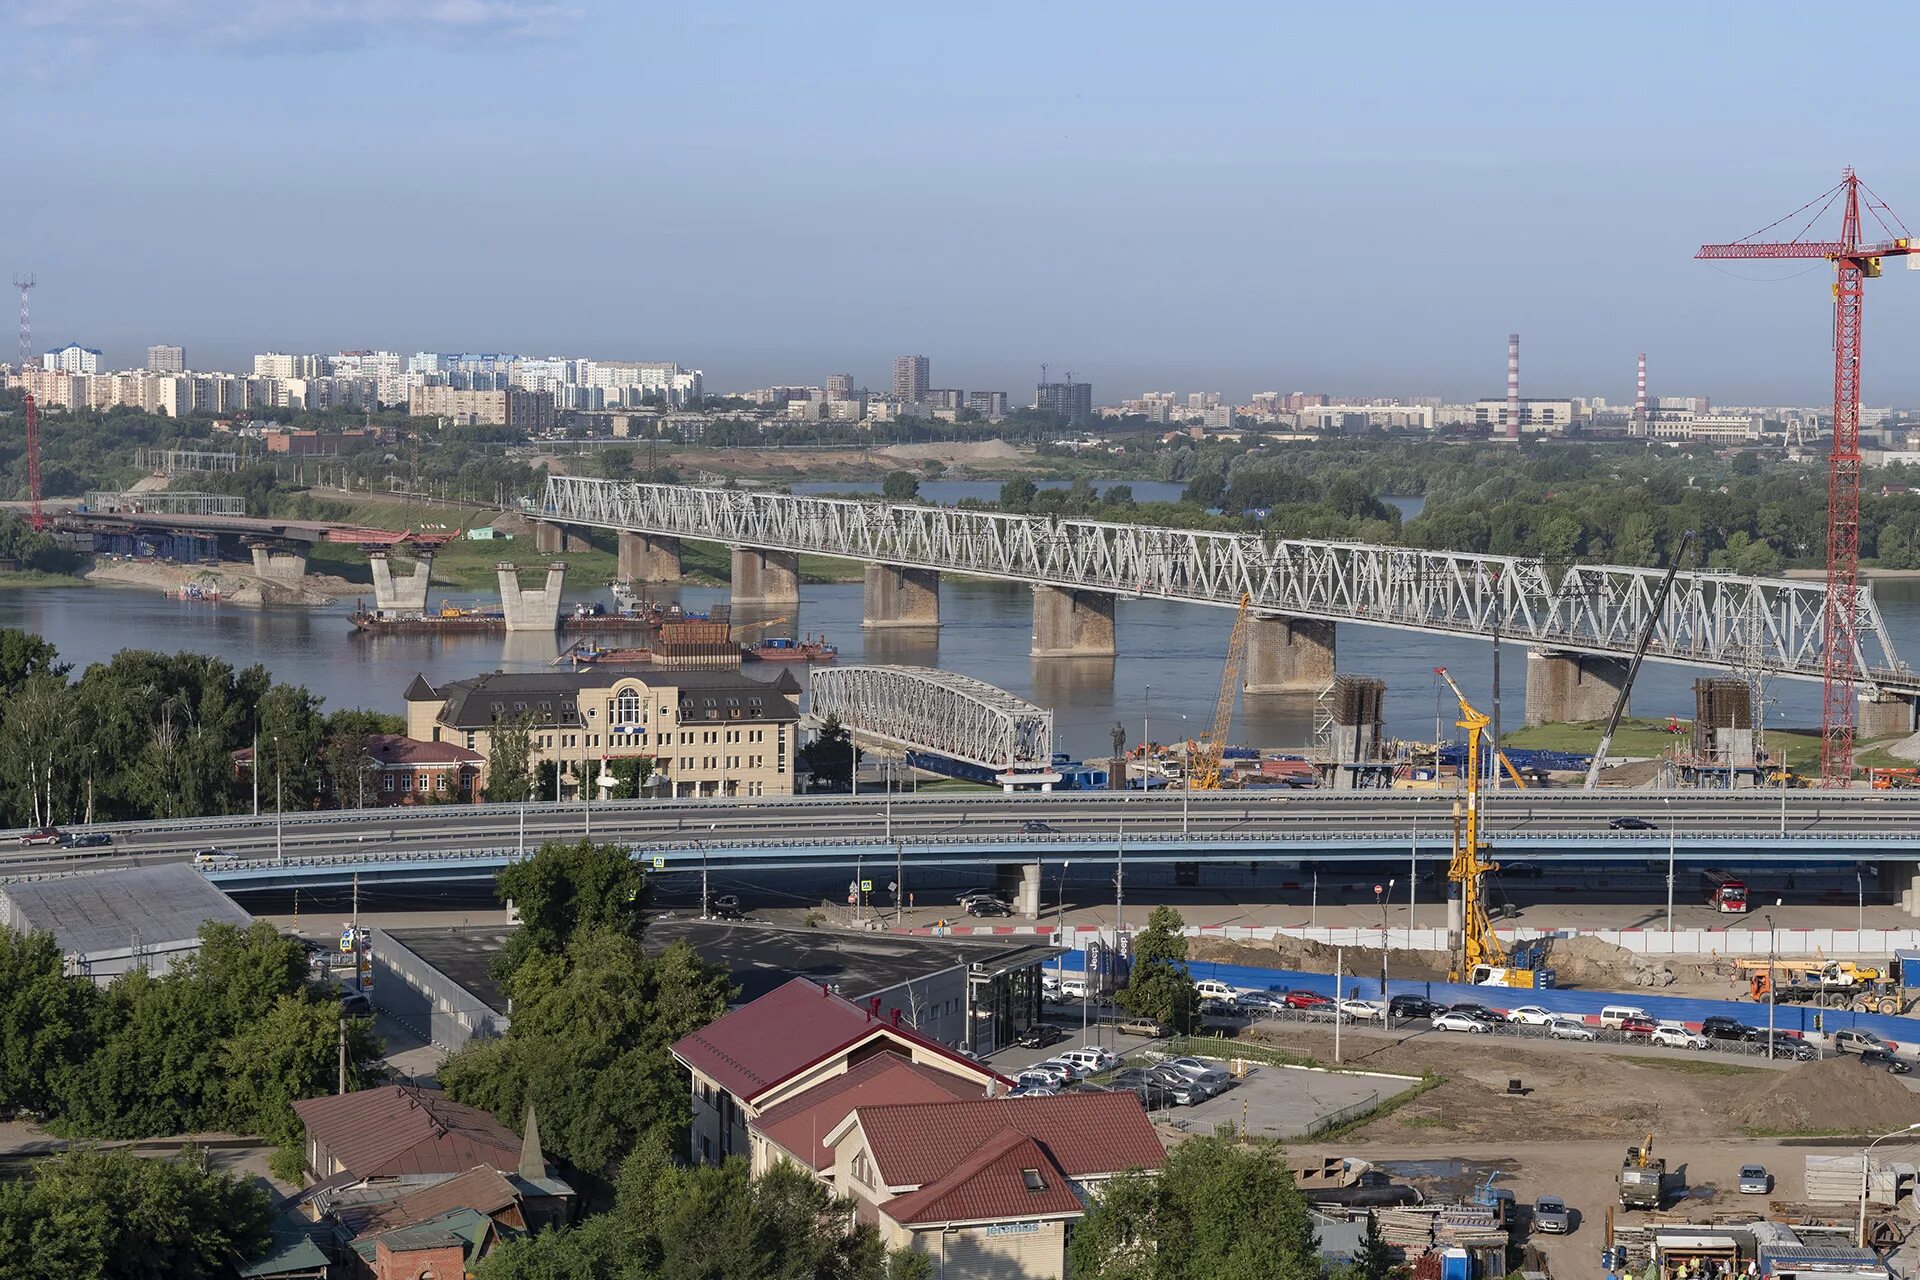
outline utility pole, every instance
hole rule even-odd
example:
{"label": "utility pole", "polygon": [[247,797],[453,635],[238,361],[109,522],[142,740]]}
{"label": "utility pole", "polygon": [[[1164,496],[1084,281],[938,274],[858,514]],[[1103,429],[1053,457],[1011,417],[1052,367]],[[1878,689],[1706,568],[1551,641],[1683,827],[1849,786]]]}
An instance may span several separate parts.
{"label": "utility pole", "polygon": [[282,764],[278,751],[277,736],[274,740],[276,762],[276,807],[275,811],[276,843],[276,858],[278,863],[284,865],[283,827],[283,801]]}
{"label": "utility pole", "polygon": [[[340,1095],[344,1095],[348,1092],[347,1021],[346,1014],[342,1012],[339,1019],[338,1030],[338,1083],[337,1090]],[[357,973],[357,956],[356,958],[356,975]]]}
{"label": "utility pole", "polygon": [[357,992],[363,990],[361,979],[360,954],[362,944],[359,923],[359,879],[357,870],[352,877],[352,917],[350,925],[352,936],[353,980],[353,989]]}
{"label": "utility pole", "polygon": [[1335,980],[1334,987],[1335,1037],[1334,1053],[1336,1064],[1342,1062],[1341,1043],[1341,1031],[1346,1016],[1340,1005],[1340,989],[1344,965],[1344,948],[1339,946],[1336,950],[1336,961],[1334,973]]}
{"label": "utility pole", "polygon": [[260,815],[259,775],[260,771],[259,748],[259,734],[257,725],[253,740],[252,773],[252,814],[256,818]]}

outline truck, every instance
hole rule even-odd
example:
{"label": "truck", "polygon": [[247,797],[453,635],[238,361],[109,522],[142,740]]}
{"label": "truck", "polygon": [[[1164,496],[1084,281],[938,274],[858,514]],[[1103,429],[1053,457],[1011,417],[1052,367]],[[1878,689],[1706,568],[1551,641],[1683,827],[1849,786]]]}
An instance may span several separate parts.
{"label": "truck", "polygon": [[1736,961],[1737,969],[1748,976],[1750,997],[1756,1002],[1782,1004],[1815,1003],[1827,1008],[1893,1015],[1901,1013],[1906,1001],[1898,983],[1889,979],[1882,967],[1820,958],[1811,960],[1743,959]]}
{"label": "truck", "polygon": [[1666,1160],[1653,1154],[1653,1140],[1650,1134],[1642,1145],[1628,1148],[1619,1175],[1619,1204],[1622,1209],[1640,1209],[1656,1211],[1662,1206],[1666,1168]]}

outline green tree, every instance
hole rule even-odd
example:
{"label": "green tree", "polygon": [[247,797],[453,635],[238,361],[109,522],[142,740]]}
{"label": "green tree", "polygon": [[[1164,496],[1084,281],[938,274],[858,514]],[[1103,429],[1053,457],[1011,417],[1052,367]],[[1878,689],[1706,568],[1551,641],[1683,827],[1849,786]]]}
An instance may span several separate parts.
{"label": "green tree", "polygon": [[212,1168],[203,1151],[190,1150],[173,1159],[148,1159],[127,1153],[79,1150],[36,1163],[28,1176],[0,1181],[0,1279],[9,1280],[58,1276],[95,1277],[99,1280],[195,1280],[233,1275],[235,1260],[257,1255],[270,1242],[271,1209],[267,1193],[251,1184]]}
{"label": "green tree", "polygon": [[1184,921],[1175,908],[1160,905],[1151,913],[1146,928],[1134,939],[1131,967],[1127,984],[1115,995],[1119,1006],[1135,1017],[1153,1020],[1182,1032],[1190,1032],[1197,1021],[1199,1000],[1195,984],[1187,968],[1187,942],[1182,930]]}
{"label": "green tree", "polygon": [[888,501],[906,503],[918,499],[920,482],[918,477],[911,472],[903,470],[888,472],[882,483],[882,494]]}
{"label": "green tree", "polygon": [[813,742],[802,748],[800,753],[801,761],[810,771],[815,789],[845,789],[850,787],[858,755],[850,733],[835,715],[829,714],[823,722]]}
{"label": "green tree", "polygon": [[1613,557],[1620,564],[1631,566],[1650,566],[1655,563],[1657,548],[1652,517],[1643,511],[1632,511],[1625,516],[1614,544]]}
{"label": "green tree", "polygon": [[644,870],[627,845],[550,841],[529,857],[503,868],[496,880],[496,892],[503,902],[511,902],[522,924],[505,954],[507,973],[518,967],[530,952],[557,954],[566,951],[577,934],[601,928],[638,942],[643,933],[648,888]]}
{"label": "green tree", "polygon": [[1365,1231],[1360,1249],[1354,1258],[1349,1273],[1350,1280],[1389,1280],[1399,1264],[1392,1248],[1381,1234],[1376,1217],[1370,1212],[1366,1219]]}
{"label": "green tree", "polygon": [[531,718],[524,714],[492,721],[484,798],[495,803],[521,803],[540,798],[535,794],[536,776],[532,764]]}
{"label": "green tree", "polygon": [[256,758],[263,808],[273,804],[291,812],[312,808],[317,798],[321,768],[321,746],[326,730],[319,711],[320,701],[303,686],[275,685],[269,689],[258,705],[259,751]]}
{"label": "green tree", "polygon": [[0,927],[0,1112],[44,1115],[52,1110],[59,1081],[82,1062],[91,1048],[91,1007],[98,993],[91,981],[65,976],[59,945],[49,933],[22,934]]}
{"label": "green tree", "polygon": [[76,727],[73,692],[63,679],[46,671],[30,676],[6,702],[0,717],[0,765],[4,766],[9,807],[14,816],[36,827],[54,822],[55,789],[60,763],[72,758]]}
{"label": "green tree", "polygon": [[[337,1087],[342,1016],[338,1004],[282,995],[263,1017],[248,1022],[221,1044],[228,1128],[261,1135],[280,1147],[273,1159],[273,1170],[286,1181],[298,1182],[303,1165],[303,1128],[291,1105],[296,1101],[328,1093]],[[347,1019],[344,1031],[348,1039],[348,1089],[364,1088],[372,1081],[367,1065],[382,1052],[367,1019]]]}
{"label": "green tree", "polygon": [[63,679],[70,669],[67,665],[59,663],[57,648],[36,633],[14,628],[0,628],[0,697],[12,697],[31,676],[48,675]]}
{"label": "green tree", "polygon": [[1003,482],[999,492],[998,505],[1001,509],[1012,512],[1023,513],[1029,510],[1033,504],[1038,493],[1038,486],[1029,478],[1020,476]]}
{"label": "green tree", "polygon": [[1069,1247],[1069,1273],[1081,1280],[1319,1280],[1322,1272],[1309,1213],[1279,1148],[1268,1144],[1240,1146],[1230,1137],[1212,1136],[1191,1139],[1171,1149],[1158,1175],[1132,1171],[1112,1180],[1077,1226]]}

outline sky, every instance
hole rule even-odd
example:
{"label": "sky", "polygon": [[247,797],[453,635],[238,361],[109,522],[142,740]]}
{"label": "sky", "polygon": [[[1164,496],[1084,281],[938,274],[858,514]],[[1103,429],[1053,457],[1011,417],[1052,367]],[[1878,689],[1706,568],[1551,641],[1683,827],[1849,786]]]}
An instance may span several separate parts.
{"label": "sky", "polygon": [[[77,340],[133,365],[150,342],[181,342],[196,368],[247,368],[255,350],[490,350],[669,360],[704,369],[710,390],[822,381],[833,371],[884,388],[894,354],[928,353],[935,386],[1027,392],[1044,362],[1111,402],[1144,389],[1502,396],[1508,332],[1522,333],[1523,394],[1632,397],[1635,353],[1646,351],[1653,394],[1711,395],[1717,403],[1817,403],[1831,396],[1829,270],[1824,264],[1696,263],[1699,243],[1744,237],[1830,188],[1847,163],[1920,227],[1907,9],[1853,6],[1842,45],[1818,5],[1634,4],[643,3],[547,0],[0,0],[0,107],[12,172],[0,186],[0,267],[33,273],[36,348]],[[1920,279],[1893,265],[1867,292],[1866,402],[1920,404]]]}

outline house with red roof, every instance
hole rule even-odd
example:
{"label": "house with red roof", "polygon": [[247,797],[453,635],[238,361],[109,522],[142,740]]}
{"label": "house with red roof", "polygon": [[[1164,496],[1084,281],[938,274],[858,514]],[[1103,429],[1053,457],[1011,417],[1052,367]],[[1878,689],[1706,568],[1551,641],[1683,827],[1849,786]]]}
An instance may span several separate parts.
{"label": "house with red roof", "polygon": [[834,1154],[830,1184],[854,1201],[856,1220],[875,1224],[890,1248],[911,1248],[934,1259],[934,1273],[955,1280],[994,1277],[1053,1278],[1065,1275],[1068,1231],[1108,1180],[1131,1169],[1159,1170],[1165,1149],[1136,1095],[1128,1091],[1025,1098],[997,1097],[857,1106],[824,1139]]}
{"label": "house with red roof", "polygon": [[[863,1006],[844,999],[822,985],[796,978],[674,1043],[671,1053],[690,1073],[694,1120],[691,1133],[691,1157],[698,1162],[717,1162],[731,1155],[754,1156],[756,1168],[764,1167],[766,1157],[753,1155],[751,1123],[791,1100],[884,1055],[917,1067],[916,1079],[955,1078],[978,1097],[1011,1089],[1011,1082],[991,1068],[913,1029],[897,1009],[882,1011],[877,1000]],[[804,1166],[817,1167],[811,1153],[794,1152]]]}

